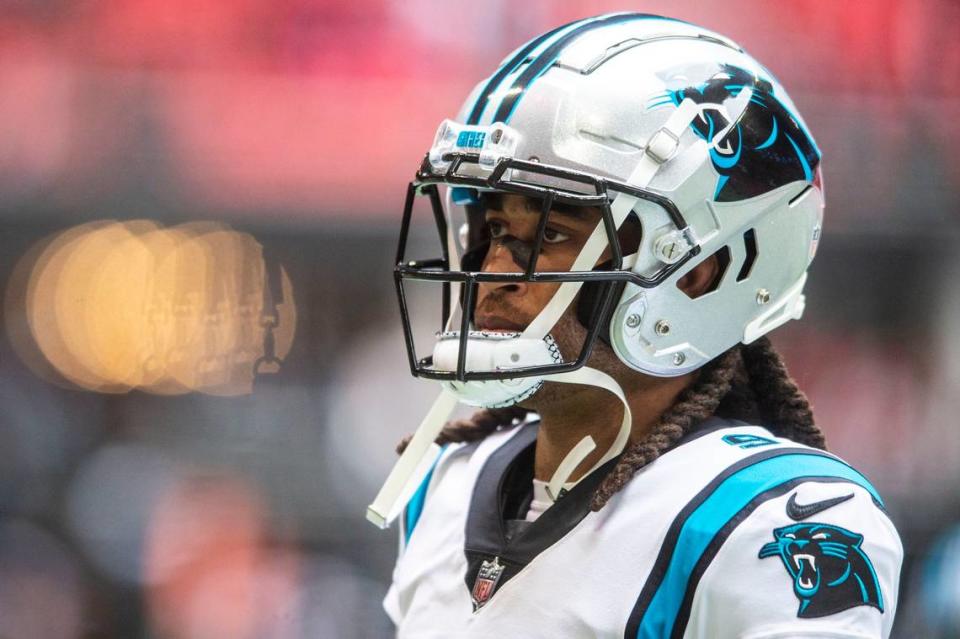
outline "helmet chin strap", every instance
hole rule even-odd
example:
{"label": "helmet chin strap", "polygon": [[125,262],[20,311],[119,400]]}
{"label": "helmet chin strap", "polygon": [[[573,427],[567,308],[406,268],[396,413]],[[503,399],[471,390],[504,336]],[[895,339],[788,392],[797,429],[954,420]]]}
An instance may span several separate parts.
{"label": "helmet chin strap", "polygon": [[[434,442],[459,400],[453,389],[446,385],[425,417],[371,505],[367,509],[367,520],[384,529],[399,514],[429,469],[429,451],[437,448]],[[648,140],[646,148],[627,182],[639,188],[646,188],[663,163],[672,158],[679,151],[679,140],[699,111],[698,104],[686,98],[656,133]],[[586,366],[574,371],[542,376],[542,380],[599,387],[613,393],[624,406],[623,418],[617,436],[607,451],[581,478],[585,477],[622,452],[629,439],[632,417],[624,392],[617,382],[604,372]],[[582,282],[563,282],[549,302],[517,339],[544,340],[579,292]],[[564,457],[547,486],[552,498],[558,497],[561,489],[575,470],[597,448],[592,436],[586,436]],[[590,271],[598,261],[607,245],[606,231],[602,220],[594,230],[571,267],[570,271]],[[614,225],[618,230],[637,203],[637,198],[621,192],[613,199],[611,209]],[[448,228],[448,241],[452,250],[453,229]],[[451,261],[457,253],[451,251]]]}
{"label": "helmet chin strap", "polygon": [[[445,211],[447,211],[446,218],[447,228],[446,241],[449,264],[449,270],[453,271],[460,270],[461,266],[460,258],[457,248],[457,231],[454,230],[452,215],[449,213],[454,205],[451,189],[448,189],[445,197],[446,203]],[[461,284],[458,280],[451,283],[451,299],[460,299]],[[446,331],[453,331],[455,327],[455,314],[451,312],[444,330]]]}
{"label": "helmet chin strap", "polygon": [[[601,466],[618,455],[625,448],[630,436],[632,423],[632,414],[622,388],[611,376],[599,370],[587,367],[583,367],[571,372],[544,376],[544,380],[565,383],[587,385],[602,388],[612,393],[620,400],[624,409],[620,427],[614,441],[603,456],[588,470],[582,475],[581,479],[587,477]],[[586,457],[597,447],[591,436],[587,436],[569,451],[557,468],[547,486],[548,493],[554,501],[559,497],[561,488],[567,483],[569,478]]]}
{"label": "helmet chin strap", "polygon": [[[381,528],[386,528],[399,514],[429,470],[431,456],[429,451],[438,449],[435,441],[460,399],[445,387],[426,415],[372,503],[367,508],[366,519]],[[612,377],[600,370],[584,367],[575,371],[544,376],[543,380],[563,383],[587,385],[602,388],[612,393],[621,401],[624,410],[621,424],[615,439],[607,451],[581,478],[585,477],[622,452],[629,438],[632,422],[632,414],[622,389]],[[590,435],[580,441],[563,459],[547,485],[547,490],[552,499],[556,500],[570,476],[586,457],[590,455],[596,447],[595,441]]]}

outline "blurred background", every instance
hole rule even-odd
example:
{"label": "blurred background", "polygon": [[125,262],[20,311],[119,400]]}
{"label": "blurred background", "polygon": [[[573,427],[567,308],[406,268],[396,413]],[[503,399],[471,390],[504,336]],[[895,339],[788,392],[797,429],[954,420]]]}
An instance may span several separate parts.
{"label": "blurred background", "polygon": [[825,154],[826,230],[808,289],[808,316],[773,337],[812,402],[833,449],[869,475],[886,499],[907,548],[896,637],[960,637],[960,391],[960,39],[960,5],[954,0],[733,0],[708,4],[697,1],[507,0],[0,0],[0,278],[5,296],[0,341],[0,636],[11,639],[388,637],[391,627],[380,607],[396,551],[396,531],[380,532],[363,520],[364,511],[394,459],[394,442],[417,425],[436,390],[409,376],[390,274],[404,191],[442,118],[452,116],[471,87],[516,46],[550,27],[588,15],[624,9],[669,15],[705,25],[734,38],[776,73],[790,91]]}

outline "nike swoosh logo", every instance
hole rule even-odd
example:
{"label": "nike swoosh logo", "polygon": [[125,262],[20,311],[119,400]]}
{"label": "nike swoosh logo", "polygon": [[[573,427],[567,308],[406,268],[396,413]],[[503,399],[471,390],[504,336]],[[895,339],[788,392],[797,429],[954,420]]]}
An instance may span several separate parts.
{"label": "nike swoosh logo", "polygon": [[788,516],[795,521],[800,521],[833,507],[854,497],[853,493],[808,504],[798,504],[796,501],[797,494],[795,493],[790,496],[786,506],[786,512]]}

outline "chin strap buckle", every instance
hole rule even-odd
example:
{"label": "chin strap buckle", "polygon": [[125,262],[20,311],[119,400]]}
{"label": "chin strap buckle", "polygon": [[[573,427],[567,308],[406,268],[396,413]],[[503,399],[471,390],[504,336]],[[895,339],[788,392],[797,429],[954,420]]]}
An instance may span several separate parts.
{"label": "chin strap buckle", "polygon": [[645,153],[658,164],[662,164],[673,158],[677,154],[680,144],[679,136],[666,126],[663,126],[654,133],[649,140],[645,149]]}

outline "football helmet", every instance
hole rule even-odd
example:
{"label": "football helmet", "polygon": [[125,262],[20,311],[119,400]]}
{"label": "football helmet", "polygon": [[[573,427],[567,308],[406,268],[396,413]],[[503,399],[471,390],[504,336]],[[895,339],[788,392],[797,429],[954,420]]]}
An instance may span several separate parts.
{"label": "football helmet", "polygon": [[[475,87],[456,117],[444,121],[407,192],[395,276],[411,370],[415,376],[441,381],[447,395],[469,404],[490,407],[511,405],[531,396],[546,380],[596,384],[623,396],[614,381],[584,366],[597,340],[604,340],[627,366],[651,376],[677,376],[691,372],[740,342],[749,343],[803,312],[806,271],[816,251],[821,230],[823,202],[819,169],[820,153],[791,99],[771,73],[727,37],[685,22],[645,14],[617,13],[580,20],[538,36],[509,55],[494,73]],[[484,220],[484,193],[517,193],[541,204],[537,237],[523,247],[519,272],[485,272],[479,267],[491,239]],[[477,286],[486,282],[559,282],[558,291],[535,319],[520,332],[483,332],[473,324]],[[536,269],[548,218],[556,205],[594,207],[602,217],[569,271],[548,273]],[[416,349],[404,285],[416,279],[443,283],[443,317],[432,352],[425,356]],[[407,243],[418,201],[426,197],[440,239],[439,256],[424,260],[408,260]],[[587,334],[579,354],[565,362],[549,332],[573,304]],[[705,293],[692,298],[677,282],[704,260],[716,255],[721,272]],[[617,233],[628,220],[641,228],[638,245],[623,247]]]}

